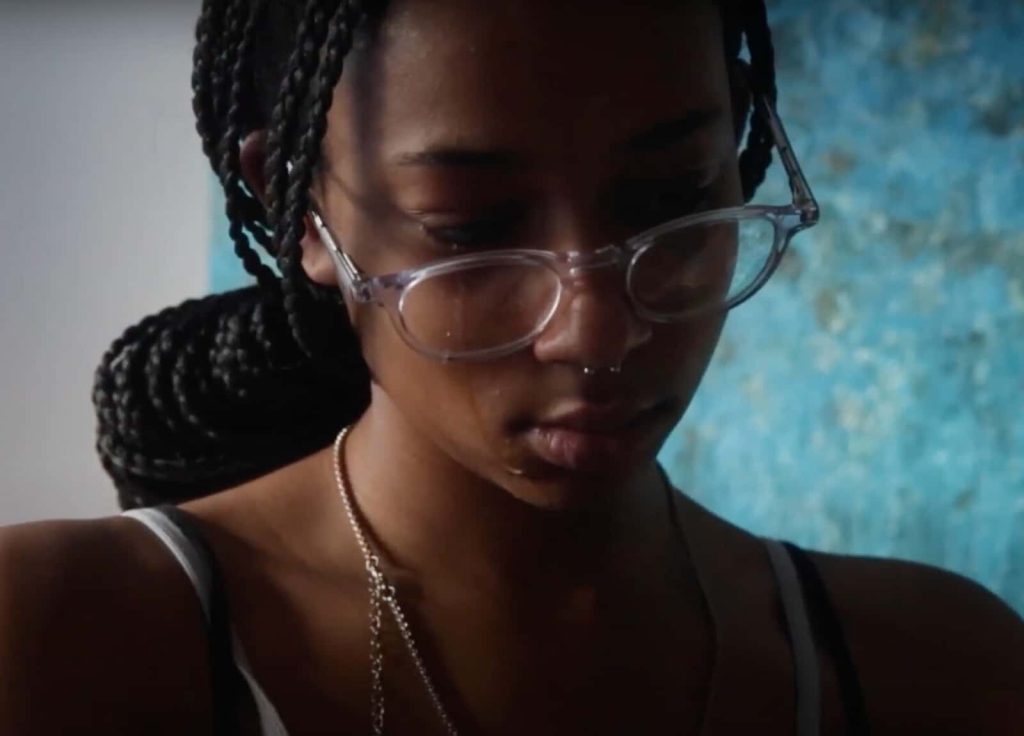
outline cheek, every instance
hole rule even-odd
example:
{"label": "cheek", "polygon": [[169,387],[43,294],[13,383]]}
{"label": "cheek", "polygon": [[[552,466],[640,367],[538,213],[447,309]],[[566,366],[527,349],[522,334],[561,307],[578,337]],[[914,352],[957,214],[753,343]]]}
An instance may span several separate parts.
{"label": "cheek", "polygon": [[648,345],[650,358],[649,366],[652,380],[661,378],[673,387],[674,393],[687,402],[696,390],[704,374],[717,345],[727,315],[723,313],[701,319],[675,324],[660,325],[656,328]]}
{"label": "cheek", "polygon": [[504,361],[476,363],[443,363],[422,355],[404,342],[385,311],[377,307],[361,307],[356,311],[357,329],[361,340],[364,357],[376,382],[387,394],[394,405],[408,420],[433,437],[453,454],[477,453],[499,439],[512,392],[508,388],[507,376],[501,371]]}

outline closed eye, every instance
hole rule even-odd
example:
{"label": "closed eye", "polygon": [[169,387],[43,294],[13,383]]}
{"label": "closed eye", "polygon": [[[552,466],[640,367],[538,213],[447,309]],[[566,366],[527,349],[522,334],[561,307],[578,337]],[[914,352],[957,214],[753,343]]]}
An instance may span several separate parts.
{"label": "closed eye", "polygon": [[620,193],[616,198],[615,210],[619,221],[631,231],[639,231],[648,229],[677,218],[712,208],[714,196],[713,186],[707,185],[694,188],[690,186],[668,187],[652,187],[646,186],[632,187]]}
{"label": "closed eye", "polygon": [[724,206],[725,200],[719,201],[719,195],[724,193],[719,184],[724,182],[724,168],[718,163],[698,168],[687,168],[659,176],[628,176],[616,181],[610,193],[610,209],[622,226],[633,232],[638,232],[684,216]]}
{"label": "closed eye", "polygon": [[454,215],[424,216],[420,221],[420,226],[424,233],[437,243],[450,250],[465,250],[501,247],[510,243],[520,232],[525,220],[525,213],[522,207],[504,207],[485,216],[470,218],[460,218]]}

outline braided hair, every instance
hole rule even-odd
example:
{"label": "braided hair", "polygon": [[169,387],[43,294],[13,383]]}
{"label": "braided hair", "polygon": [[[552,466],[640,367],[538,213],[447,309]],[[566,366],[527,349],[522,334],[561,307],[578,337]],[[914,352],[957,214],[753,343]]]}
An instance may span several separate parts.
{"label": "braided hair", "polygon": [[[106,351],[95,374],[93,400],[98,420],[97,449],[104,468],[114,480],[122,508],[181,502],[244,482],[299,458],[329,443],[337,428],[356,419],[368,407],[370,377],[338,291],[313,284],[302,269],[300,242],[332,97],[346,57],[361,34],[368,34],[384,12],[383,0],[204,0],[197,26],[192,79],[193,107],[203,150],[224,190],[231,241],[245,269],[255,280],[254,286],[192,300],[163,310],[128,328]],[[772,134],[761,116],[750,116],[750,88],[776,102],[774,53],[763,0],[719,0],[733,102],[737,145],[751,124],[739,162],[744,201],[750,201],[771,164]],[[248,188],[241,175],[240,145],[249,132],[267,130],[264,201]],[[745,38],[750,62],[739,57]]]}

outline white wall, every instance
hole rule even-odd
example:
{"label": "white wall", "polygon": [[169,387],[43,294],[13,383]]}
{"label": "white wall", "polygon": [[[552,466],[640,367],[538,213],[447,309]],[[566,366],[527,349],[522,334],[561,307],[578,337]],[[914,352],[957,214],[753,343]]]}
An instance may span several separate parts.
{"label": "white wall", "polygon": [[206,291],[206,252],[210,219],[208,172],[192,122],[190,88],[192,33],[200,2],[148,0],[115,3],[93,0],[66,2],[0,0],[0,413],[0,524],[47,517],[81,517],[115,512],[115,492],[99,465],[93,446],[95,428],[90,396],[93,370],[107,345],[124,327],[160,307]]}

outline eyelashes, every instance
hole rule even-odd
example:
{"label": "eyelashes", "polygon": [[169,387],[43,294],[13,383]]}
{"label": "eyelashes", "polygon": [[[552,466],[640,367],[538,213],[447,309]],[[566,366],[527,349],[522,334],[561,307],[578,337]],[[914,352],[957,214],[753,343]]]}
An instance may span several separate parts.
{"label": "eyelashes", "polygon": [[[610,221],[633,233],[637,233],[671,220],[722,205],[717,200],[719,170],[696,172],[685,176],[666,179],[633,180],[616,185],[606,198],[605,210]],[[456,251],[515,246],[517,240],[521,240],[528,225],[529,213],[526,204],[508,204],[491,210],[481,215],[461,217],[454,213],[433,217],[426,215],[419,219],[420,228],[427,237],[446,251]]]}
{"label": "eyelashes", "polygon": [[452,250],[501,246],[512,242],[526,224],[527,212],[525,207],[511,206],[494,209],[483,217],[465,218],[450,217],[447,222],[442,221],[432,225],[428,217],[419,223],[422,231],[435,242]]}
{"label": "eyelashes", "polygon": [[623,198],[618,214],[620,222],[634,230],[642,230],[706,209],[712,198],[712,189],[709,185],[695,189],[683,190],[666,190],[650,192],[634,192]]}

